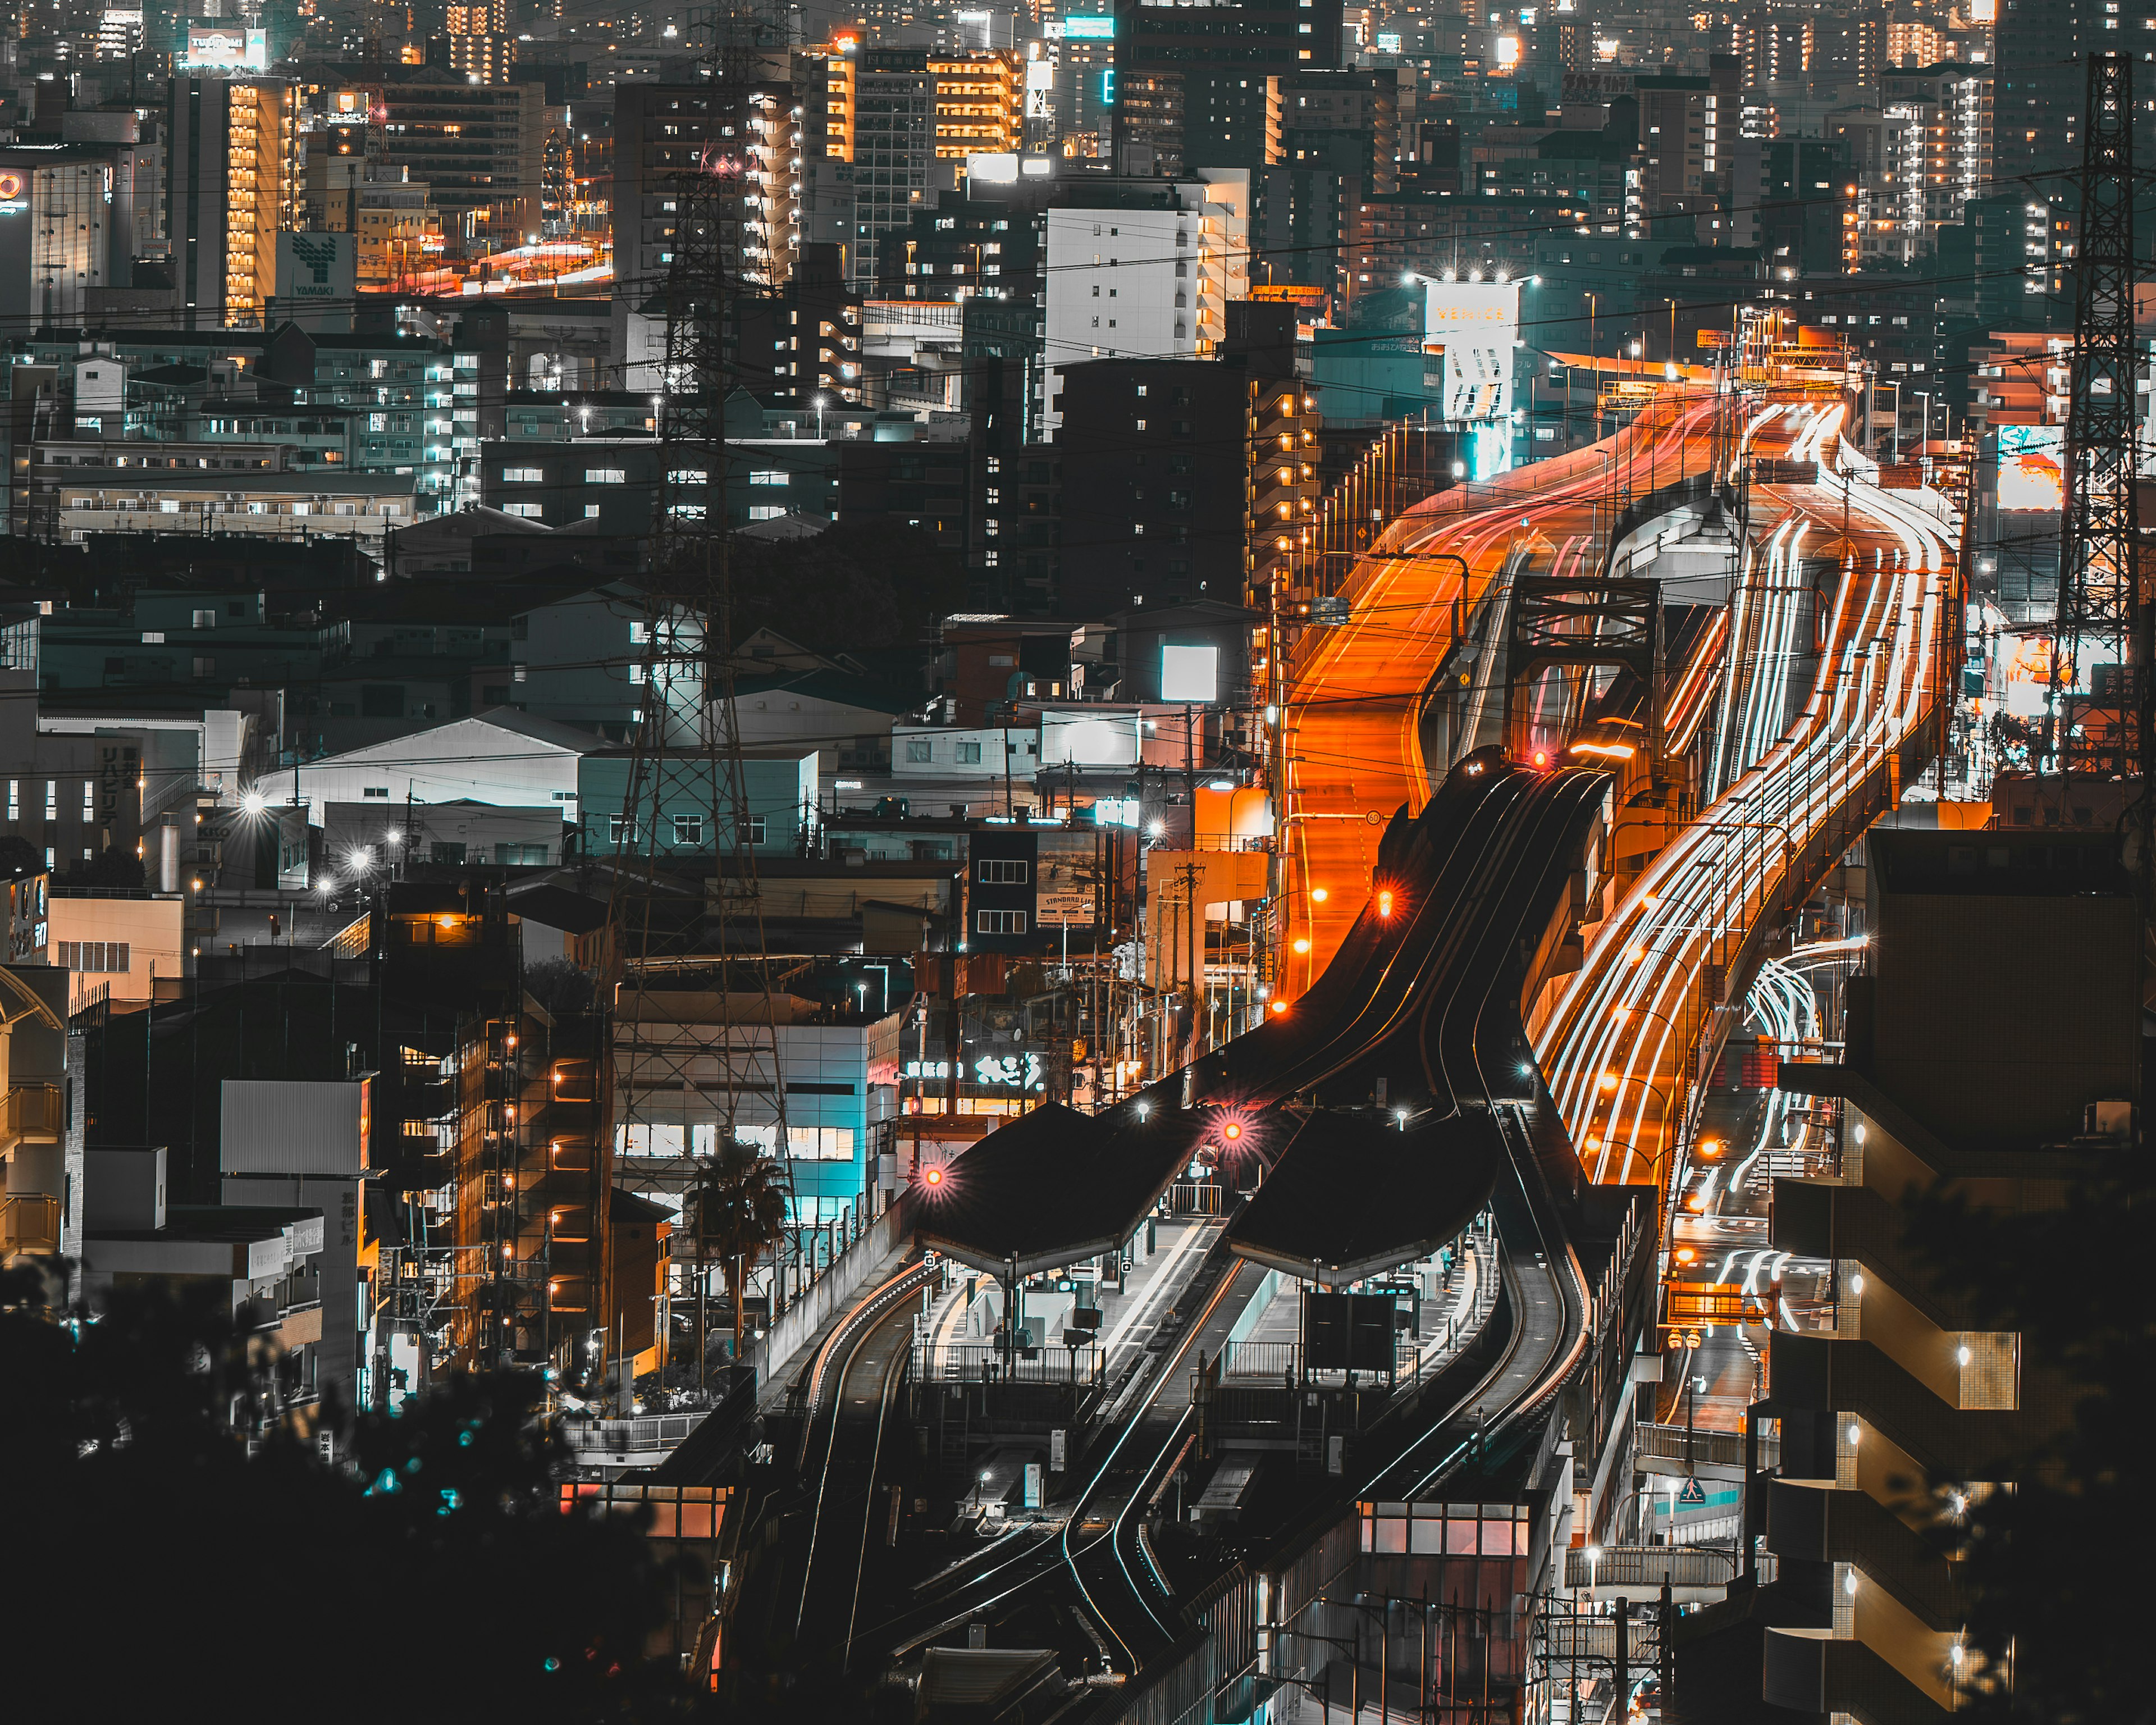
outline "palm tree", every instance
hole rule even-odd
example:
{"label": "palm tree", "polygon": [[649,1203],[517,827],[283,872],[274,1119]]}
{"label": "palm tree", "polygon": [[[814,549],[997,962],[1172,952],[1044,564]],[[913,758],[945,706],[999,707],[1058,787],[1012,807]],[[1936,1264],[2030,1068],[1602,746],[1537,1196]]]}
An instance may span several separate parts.
{"label": "palm tree", "polygon": [[715,1257],[726,1270],[733,1307],[735,1358],[741,1355],[745,1281],[761,1260],[784,1235],[791,1184],[783,1160],[765,1156],[752,1144],[731,1139],[699,1163],[686,1206],[698,1262],[699,1388],[703,1387],[708,1332],[705,1322],[706,1264]]}

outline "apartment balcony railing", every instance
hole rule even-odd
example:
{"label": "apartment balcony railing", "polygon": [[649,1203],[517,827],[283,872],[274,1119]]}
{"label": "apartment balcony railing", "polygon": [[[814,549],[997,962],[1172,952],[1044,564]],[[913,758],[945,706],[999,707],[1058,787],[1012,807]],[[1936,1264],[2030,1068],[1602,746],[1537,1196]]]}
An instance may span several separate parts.
{"label": "apartment balcony railing", "polygon": [[59,1252],[60,1242],[61,1210],[59,1198],[41,1194],[12,1194],[0,1199],[0,1256],[23,1254],[48,1255]]}
{"label": "apartment balcony railing", "polygon": [[11,1147],[25,1137],[58,1140],[64,1127],[64,1098],[59,1086],[42,1084],[25,1084],[13,1087],[0,1101],[0,1146]]}

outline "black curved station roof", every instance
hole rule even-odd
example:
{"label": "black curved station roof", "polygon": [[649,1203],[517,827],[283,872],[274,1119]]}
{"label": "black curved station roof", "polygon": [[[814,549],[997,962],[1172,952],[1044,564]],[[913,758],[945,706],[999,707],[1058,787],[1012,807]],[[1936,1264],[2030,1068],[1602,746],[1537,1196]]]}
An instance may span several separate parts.
{"label": "black curved station roof", "polygon": [[1229,1232],[1229,1246],[1238,1255],[1314,1282],[1336,1286],[1426,1255],[1456,1236],[1489,1201],[1507,1150],[1496,1122],[1486,1111],[1462,1114],[1400,1130],[1382,1110],[1314,1111],[1301,1122],[1281,1159]]}

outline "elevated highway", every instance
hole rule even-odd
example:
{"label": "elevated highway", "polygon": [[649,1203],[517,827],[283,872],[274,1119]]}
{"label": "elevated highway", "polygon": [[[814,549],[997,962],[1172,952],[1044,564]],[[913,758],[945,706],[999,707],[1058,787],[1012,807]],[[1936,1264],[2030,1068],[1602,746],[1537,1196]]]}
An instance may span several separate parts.
{"label": "elevated highway", "polygon": [[1815,480],[1753,487],[1753,544],[1726,625],[1732,642],[1702,763],[1699,814],[1679,827],[1588,934],[1582,964],[1534,1033],[1537,1055],[1577,1153],[1595,1180],[1653,1180],[1679,1198],[1684,1122],[1765,945],[1865,827],[1890,808],[1935,747],[1943,639],[1955,588],[1958,527],[1936,493],[1882,490],[1876,466],[1840,440],[1845,407],[1815,402],[1776,407],[1797,433],[1792,447],[1818,466]]}
{"label": "elevated highway", "polygon": [[1312,987],[1370,896],[1382,867],[1374,818],[1419,807],[1450,761],[1430,757],[1430,708],[1441,698],[1466,716],[1445,739],[1451,758],[1500,738],[1505,593],[1512,578],[1605,559],[1627,495],[1631,524],[1685,480],[1732,487],[1748,477],[1730,597],[1698,626],[1662,689],[1662,752],[1652,759],[1641,727],[1573,717],[1557,759],[1608,766],[1617,776],[1596,902],[1584,907],[1580,963],[1528,1004],[1534,1054],[1576,1154],[1595,1181],[1678,1183],[1684,1121],[1763,942],[1867,824],[1890,806],[1932,748],[1959,526],[1937,493],[1882,488],[1877,466],[1843,441],[1840,393],[1810,377],[1798,384],[1734,397],[1681,382],[1617,437],[1481,486],[1441,493],[1400,517],[1349,575],[1349,623],[1306,630],[1296,649],[1282,724],[1282,994],[1291,1000]]}
{"label": "elevated highway", "polygon": [[1424,714],[1434,696],[1446,695],[1460,716],[1447,740],[1452,757],[1501,739],[1502,665],[1488,645],[1501,636],[1507,578],[1528,565],[1555,571],[1601,563],[1620,501],[1714,472],[1730,429],[1728,404],[1701,388],[1680,388],[1615,437],[1479,485],[1455,488],[1426,500],[1394,521],[1347,578],[1348,624],[1306,629],[1289,663],[1289,695],[1281,716],[1283,956],[1276,986],[1291,1001],[1313,985],[1360,912],[1378,865],[1378,840],[1395,809],[1419,812],[1451,760],[1428,758]]}

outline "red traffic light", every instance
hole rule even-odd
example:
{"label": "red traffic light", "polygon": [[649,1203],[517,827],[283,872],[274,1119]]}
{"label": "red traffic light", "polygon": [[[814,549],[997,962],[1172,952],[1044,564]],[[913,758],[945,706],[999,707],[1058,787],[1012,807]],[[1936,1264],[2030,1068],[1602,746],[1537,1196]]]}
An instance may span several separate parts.
{"label": "red traffic light", "polygon": [[1230,1121],[1222,1129],[1222,1137],[1231,1142],[1239,1139],[1242,1134],[1243,1128],[1239,1122]]}
{"label": "red traffic light", "polygon": [[940,1167],[932,1167],[924,1174],[924,1183],[932,1187],[938,1186],[943,1182],[944,1172]]}
{"label": "red traffic light", "polygon": [[1537,749],[1532,755],[1532,765],[1538,769],[1548,768],[1550,762],[1550,757],[1548,751]]}

